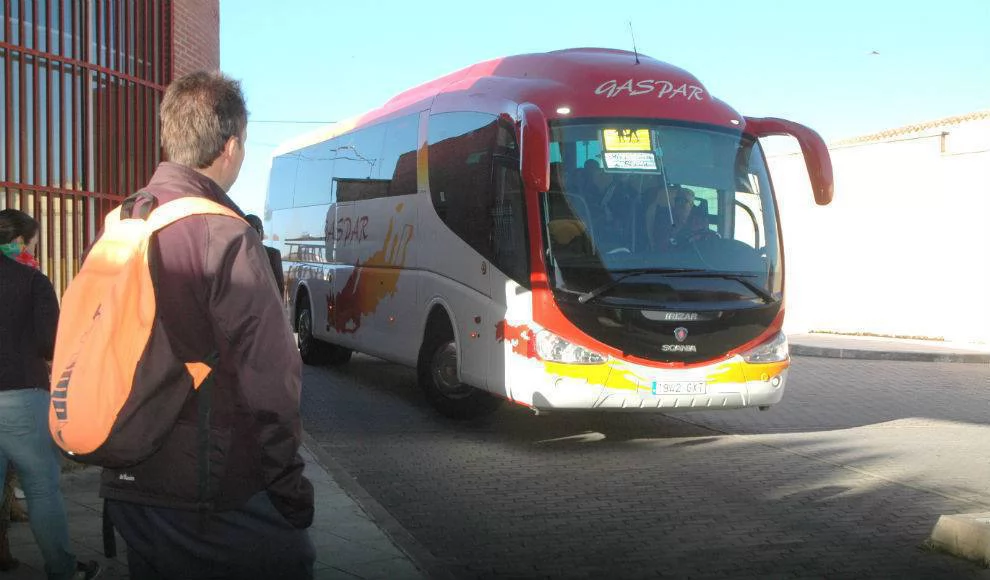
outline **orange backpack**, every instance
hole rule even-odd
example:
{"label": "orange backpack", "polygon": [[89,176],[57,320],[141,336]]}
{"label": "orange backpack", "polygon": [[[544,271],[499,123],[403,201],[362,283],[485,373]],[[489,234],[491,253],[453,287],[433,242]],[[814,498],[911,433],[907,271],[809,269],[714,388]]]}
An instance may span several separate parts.
{"label": "orange backpack", "polygon": [[181,361],[173,355],[157,312],[155,292],[148,256],[149,243],[154,233],[178,220],[194,215],[217,214],[242,219],[235,211],[201,197],[184,197],[160,205],[143,218],[131,216],[140,197],[154,201],[150,195],[139,191],[106,217],[103,233],[90,250],[82,266],[62,297],[52,372],[56,383],[51,392],[49,427],[57,446],[78,461],[110,467],[123,467],[140,462],[160,448],[192,389],[199,389],[210,373],[212,361]]}

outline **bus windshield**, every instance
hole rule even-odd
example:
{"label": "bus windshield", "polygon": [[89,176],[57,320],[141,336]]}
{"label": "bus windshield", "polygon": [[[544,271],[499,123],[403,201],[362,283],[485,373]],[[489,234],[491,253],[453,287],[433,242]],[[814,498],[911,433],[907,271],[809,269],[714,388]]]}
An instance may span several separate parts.
{"label": "bus windshield", "polygon": [[742,133],[702,126],[622,119],[551,124],[550,186],[541,199],[544,242],[547,249],[548,277],[558,296],[613,304],[710,303],[712,308],[758,306],[780,301],[782,294],[782,270],[775,204],[760,144]]}

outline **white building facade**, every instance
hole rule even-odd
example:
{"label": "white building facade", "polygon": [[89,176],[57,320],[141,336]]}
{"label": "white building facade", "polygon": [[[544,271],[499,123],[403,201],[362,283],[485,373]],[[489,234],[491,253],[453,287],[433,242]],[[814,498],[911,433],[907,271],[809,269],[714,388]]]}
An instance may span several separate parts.
{"label": "white building facade", "polygon": [[990,115],[989,110],[837,142],[830,146],[835,178],[835,198],[828,207],[815,206],[800,153],[770,155],[770,165],[777,192],[783,230],[787,278],[785,331],[791,332],[824,331],[919,337],[990,344]]}

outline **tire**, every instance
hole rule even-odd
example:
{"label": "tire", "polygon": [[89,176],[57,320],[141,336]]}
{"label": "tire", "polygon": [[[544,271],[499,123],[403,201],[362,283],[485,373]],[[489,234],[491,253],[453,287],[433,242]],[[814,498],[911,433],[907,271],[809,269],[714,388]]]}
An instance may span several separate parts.
{"label": "tire", "polygon": [[304,298],[300,302],[297,312],[296,324],[297,332],[297,344],[303,363],[312,366],[322,366],[329,365],[333,366],[345,364],[350,360],[352,354],[351,350],[319,340],[312,335],[312,315],[308,298]]}
{"label": "tire", "polygon": [[444,416],[454,419],[463,420],[478,418],[493,413],[505,400],[484,390],[457,381],[457,353],[456,346],[448,327],[443,333],[429,332],[420,353],[418,368],[418,381],[431,405]]}

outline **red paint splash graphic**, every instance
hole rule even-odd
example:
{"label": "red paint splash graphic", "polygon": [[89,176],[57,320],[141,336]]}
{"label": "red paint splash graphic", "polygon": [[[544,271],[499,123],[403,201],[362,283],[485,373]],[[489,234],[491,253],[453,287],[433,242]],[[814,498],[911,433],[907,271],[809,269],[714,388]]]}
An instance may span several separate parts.
{"label": "red paint splash graphic", "polygon": [[[413,226],[407,225],[396,227],[394,216],[390,221],[382,247],[366,261],[354,268],[341,291],[334,298],[335,308],[333,323],[337,333],[355,333],[361,326],[362,318],[375,312],[380,302],[387,296],[395,294],[398,280],[406,259],[408,246],[413,236]],[[401,211],[403,203],[396,208],[397,213]]]}
{"label": "red paint splash graphic", "polygon": [[532,330],[528,326],[524,325],[515,326],[507,323],[504,319],[496,324],[496,341],[501,342],[508,340],[512,346],[512,351],[516,354],[529,358],[535,358],[535,344],[532,342],[534,338]]}

